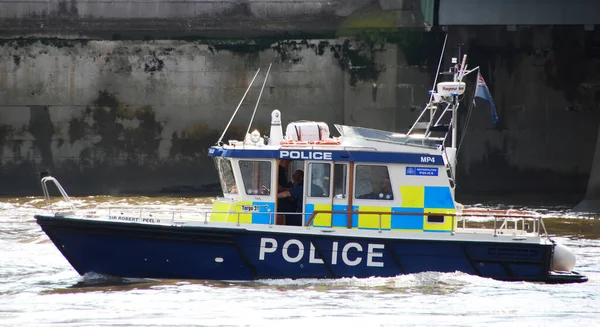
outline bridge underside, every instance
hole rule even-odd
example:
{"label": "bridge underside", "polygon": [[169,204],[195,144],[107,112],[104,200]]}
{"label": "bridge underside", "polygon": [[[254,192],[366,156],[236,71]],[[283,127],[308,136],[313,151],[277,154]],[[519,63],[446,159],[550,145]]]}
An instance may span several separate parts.
{"label": "bridge underside", "polygon": [[419,0],[229,0],[195,0],[176,2],[167,0],[145,1],[115,0],[108,2],[101,0],[52,0],[41,2],[33,0],[0,0],[0,38],[29,37],[89,38],[110,39],[164,39],[194,37],[210,37],[239,38],[272,35],[286,36],[311,35],[332,37],[354,33],[358,29],[390,29],[406,27],[424,27],[424,16]]}
{"label": "bridge underside", "polygon": [[557,1],[531,0],[506,1],[490,0],[422,0],[426,2],[433,2],[439,5],[438,9],[439,19],[437,24],[446,26],[459,25],[561,25],[592,25],[600,23],[600,1],[580,0]]}

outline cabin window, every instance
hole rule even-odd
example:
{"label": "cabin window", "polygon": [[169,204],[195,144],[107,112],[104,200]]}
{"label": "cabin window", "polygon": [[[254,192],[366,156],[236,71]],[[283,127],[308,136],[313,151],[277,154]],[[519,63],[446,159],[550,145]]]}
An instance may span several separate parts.
{"label": "cabin window", "polygon": [[387,166],[377,165],[356,165],[355,192],[355,198],[358,199],[387,200],[393,200],[394,198],[388,170]]}
{"label": "cabin window", "polygon": [[441,215],[428,215],[427,218],[427,222],[430,223],[444,223],[445,219],[445,217]]}
{"label": "cabin window", "polygon": [[232,166],[230,160],[220,157],[215,157],[215,164],[218,172],[221,185],[224,194],[237,194],[238,192],[235,179],[233,172]]}
{"label": "cabin window", "polygon": [[239,164],[242,177],[246,194],[251,195],[270,195],[271,175],[271,162],[265,161],[256,161],[240,160]]}
{"label": "cabin window", "polygon": [[348,169],[346,164],[335,164],[334,169],[334,198],[346,198],[347,182],[347,173]]}
{"label": "cabin window", "polygon": [[330,177],[331,165],[328,163],[309,163],[310,181],[308,185],[308,193],[310,197],[329,197],[330,191]]}

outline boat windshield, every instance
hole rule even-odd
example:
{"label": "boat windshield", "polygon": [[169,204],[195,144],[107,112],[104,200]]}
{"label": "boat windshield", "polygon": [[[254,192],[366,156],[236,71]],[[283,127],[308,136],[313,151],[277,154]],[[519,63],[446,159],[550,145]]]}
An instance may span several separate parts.
{"label": "boat windshield", "polygon": [[342,136],[350,138],[363,139],[367,140],[391,143],[400,144],[407,144],[437,148],[441,143],[441,138],[427,138],[423,136],[407,136],[404,134],[361,127],[348,126],[344,125],[335,125],[335,126],[340,134]]}
{"label": "boat windshield", "polygon": [[238,192],[235,179],[233,172],[232,166],[230,160],[220,157],[215,157],[215,162],[216,168],[218,172],[221,185],[224,194],[237,194]]}

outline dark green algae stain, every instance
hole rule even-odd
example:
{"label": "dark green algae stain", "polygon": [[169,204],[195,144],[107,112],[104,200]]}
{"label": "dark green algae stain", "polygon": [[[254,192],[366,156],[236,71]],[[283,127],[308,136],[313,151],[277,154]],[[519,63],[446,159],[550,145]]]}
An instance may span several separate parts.
{"label": "dark green algae stain", "polygon": [[[353,87],[359,82],[375,82],[387,67],[377,62],[377,54],[386,50],[388,45],[396,45],[404,53],[409,65],[428,66],[433,58],[439,56],[440,40],[441,32],[436,30],[427,32],[420,29],[357,27],[351,26],[342,28],[338,31],[324,35],[278,35],[249,38],[211,38],[197,37],[171,38],[175,41],[186,41],[208,46],[209,50],[215,54],[221,51],[227,51],[239,56],[245,56],[270,50],[274,52],[279,62],[297,64],[302,62],[301,50],[311,49],[318,56],[330,55],[334,57],[342,70],[348,72],[350,76],[349,82]],[[17,48],[25,47],[37,44],[59,48],[81,46],[85,46],[90,40],[84,39],[35,38],[0,39],[0,46],[7,45]],[[164,67],[164,63],[159,57],[157,53],[151,53],[143,68],[145,72],[150,73],[162,71]],[[336,40],[329,41],[323,39]]]}
{"label": "dark green algae stain", "polygon": [[170,157],[178,158],[185,157],[205,157],[208,148],[216,143],[220,135],[218,131],[206,123],[200,122],[201,123],[196,123],[184,130],[177,132],[173,132],[171,138],[171,147],[169,151]]}
{"label": "dark green algae stain", "polygon": [[27,131],[28,127],[27,125],[17,128],[11,125],[5,124],[0,124],[0,156],[6,157],[7,156],[4,152],[5,147],[11,150],[13,159],[17,161],[22,160],[21,152],[21,148],[23,144],[23,136]]}
{"label": "dark green algae stain", "polygon": [[352,87],[361,82],[372,82],[377,81],[381,73],[388,68],[385,64],[378,64],[377,59],[378,53],[384,52],[389,45],[396,46],[404,53],[408,65],[424,67],[429,70],[432,62],[436,62],[441,47],[442,33],[438,30],[427,32],[422,30],[377,28],[348,28],[335,37],[335,41],[303,39],[285,39],[274,37],[269,37],[246,39],[204,39],[194,41],[209,46],[209,50],[215,54],[221,51],[227,51],[240,56],[271,50],[279,61],[295,64],[302,62],[300,51],[309,49],[319,56],[330,55],[334,57],[342,70],[348,72],[350,76],[349,82]]}
{"label": "dark green algae stain", "polygon": [[[171,140],[170,157],[206,157],[209,148],[215,145],[223,132],[215,127],[203,122],[199,122],[181,131],[172,133]],[[227,144],[229,140],[243,140],[248,127],[247,125],[232,124],[226,132],[223,138],[223,143]],[[269,129],[269,125],[259,125],[250,129],[250,131],[256,129],[264,135]]]}
{"label": "dark green algae stain", "polygon": [[[164,138],[162,134],[165,123],[157,121],[154,109],[150,106],[133,107],[121,100],[118,96],[107,91],[100,91],[92,105],[87,107],[80,116],[71,118],[68,127],[68,142],[73,143],[84,140],[88,137],[96,135],[99,139],[91,145],[84,148],[81,152],[79,160],[80,168],[96,166],[106,162],[134,165],[144,162],[159,164],[158,146]],[[178,161],[205,159],[210,146],[215,145],[223,130],[203,122],[198,122],[183,130],[173,132],[170,141],[169,157]],[[233,124],[224,136],[225,143],[230,139],[243,140],[247,126]],[[268,126],[256,126],[263,133],[268,130]]]}
{"label": "dark green algae stain", "polygon": [[30,106],[30,121],[28,127],[28,131],[34,138],[33,143],[33,147],[38,149],[42,158],[42,165],[46,167],[53,167],[54,163],[52,149],[52,137],[55,133],[56,129],[51,120],[49,108],[48,106]]}
{"label": "dark green algae stain", "polygon": [[0,39],[0,46],[9,46],[15,48],[21,48],[33,45],[40,44],[46,46],[52,46],[58,48],[70,48],[78,46],[83,46],[87,45],[91,41],[88,39],[74,39],[52,38],[46,38],[32,37],[28,38],[22,37],[17,38]]}
{"label": "dark green algae stain", "polygon": [[[101,90],[92,105],[87,107],[80,117],[73,117],[69,122],[68,134],[70,144],[82,140],[88,135],[99,135],[99,140],[90,147],[86,147],[81,154],[82,159],[91,157],[103,159],[118,157],[128,161],[137,161],[140,156],[149,157],[158,157],[158,149],[161,139],[164,122],[157,121],[154,109],[150,106],[133,107],[122,101],[114,94]],[[135,127],[128,127],[131,125],[138,125]]]}

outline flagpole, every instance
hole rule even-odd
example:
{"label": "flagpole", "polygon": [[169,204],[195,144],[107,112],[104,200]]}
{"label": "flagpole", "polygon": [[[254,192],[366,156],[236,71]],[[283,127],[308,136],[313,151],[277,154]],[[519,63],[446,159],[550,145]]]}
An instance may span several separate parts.
{"label": "flagpole", "polygon": [[[458,155],[457,140],[458,128],[458,124],[457,119],[458,115],[457,110],[458,112],[459,103],[454,99],[452,117],[451,121],[452,135],[451,147],[456,149],[457,151],[455,159],[456,162]],[[462,81],[463,78],[471,73],[479,70],[481,66],[478,66],[466,72],[459,72],[460,78],[459,80]],[[461,66],[466,66],[466,55],[465,55]],[[477,80],[474,85],[477,86]]]}
{"label": "flagpole", "polygon": [[[451,143],[451,147],[455,151],[453,159],[454,162],[451,162],[452,175],[454,179],[457,177],[456,176],[456,165],[458,157],[457,139],[458,137],[458,111],[460,102],[458,102],[456,97],[454,96],[452,106],[452,114],[450,123],[452,131]],[[475,71],[479,71],[479,66],[476,67],[466,72],[467,66],[467,55],[463,54],[462,61],[459,69],[455,75],[455,81],[461,82],[464,77]],[[454,180],[455,185],[456,187],[456,179]],[[477,80],[474,84],[477,85]]]}

